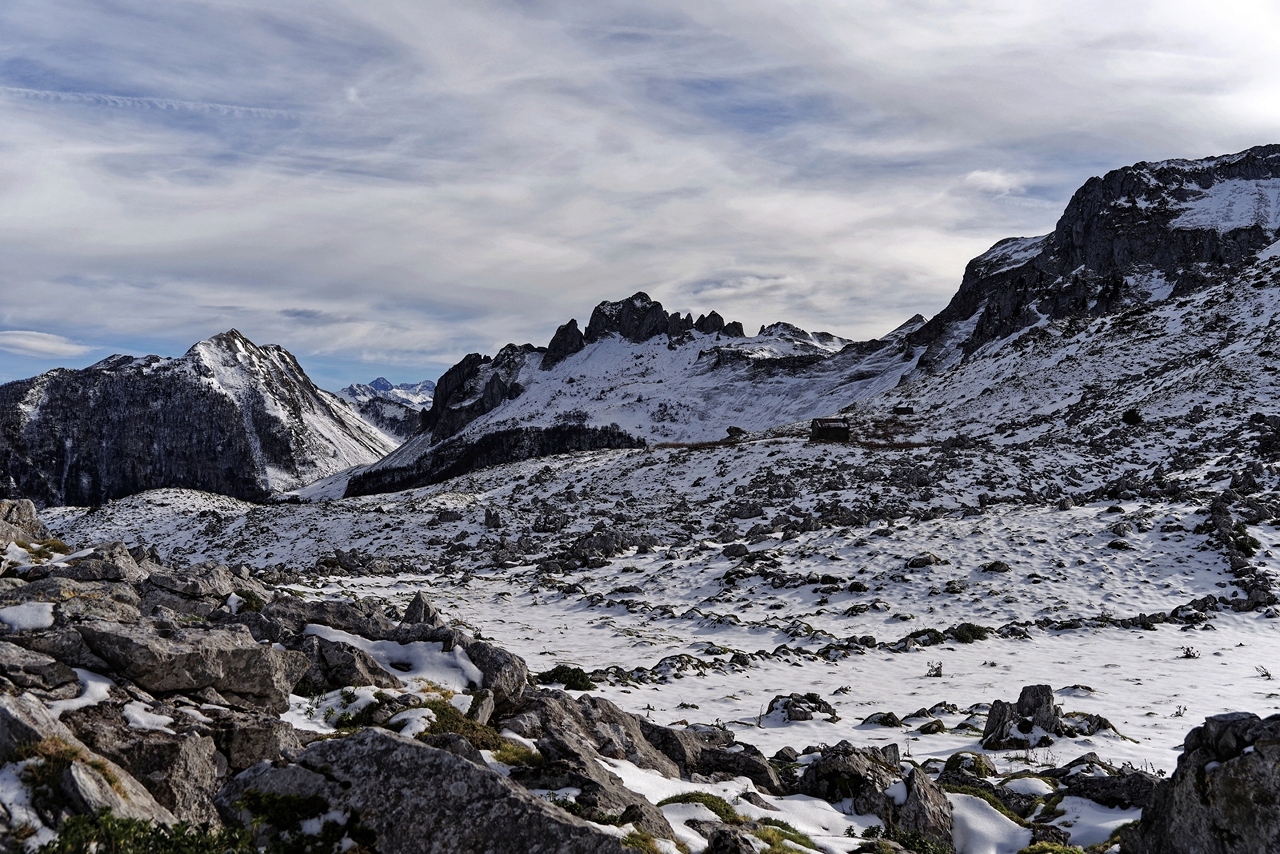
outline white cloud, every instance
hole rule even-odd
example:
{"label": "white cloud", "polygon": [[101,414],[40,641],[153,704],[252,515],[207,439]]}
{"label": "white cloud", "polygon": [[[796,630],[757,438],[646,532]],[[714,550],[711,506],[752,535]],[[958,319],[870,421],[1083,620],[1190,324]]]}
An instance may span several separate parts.
{"label": "white cloud", "polygon": [[62,336],[34,331],[12,330],[0,330],[0,350],[20,355],[33,356],[65,357],[78,356],[90,352],[92,348],[77,343]]}
{"label": "white cloud", "polygon": [[[1181,1],[1019,0],[716,0],[612,4],[388,0],[379,4],[192,1],[159,8],[143,1],[15,0],[0,10],[0,128],[0,293],[39,292],[41,300],[0,300],[0,322],[97,340],[170,342],[170,352],[229,326],[308,355],[421,367],[428,377],[468,350],[492,351],[508,340],[542,342],[570,315],[584,322],[595,302],[645,290],[675,309],[719,312],[752,328],[781,319],[858,338],[881,334],[914,312],[936,313],[954,292],[966,261],[1000,238],[1049,231],[1071,191],[1090,175],[1140,159],[1202,156],[1280,140],[1272,57],[1280,46],[1280,12],[1269,4],[1229,0],[1212,8]],[[65,327],[50,327],[42,305],[58,305]]]}

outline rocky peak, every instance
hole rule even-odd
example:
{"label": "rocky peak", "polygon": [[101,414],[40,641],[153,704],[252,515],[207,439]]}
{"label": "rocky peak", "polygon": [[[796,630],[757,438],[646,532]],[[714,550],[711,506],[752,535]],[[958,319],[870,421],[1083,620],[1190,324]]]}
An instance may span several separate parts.
{"label": "rocky peak", "polygon": [[968,264],[959,290],[949,305],[912,336],[912,344],[927,346],[920,367],[935,371],[986,344],[1047,319],[1108,314],[1138,302],[1191,291],[1248,263],[1280,237],[1280,145],[1268,145],[1221,157],[1134,164],[1088,180],[1071,198],[1053,232],[1045,236],[1004,239]]}
{"label": "rocky peak", "polygon": [[733,337],[743,337],[744,333],[740,322],[726,324],[722,317],[714,311],[695,320],[691,314],[667,313],[661,303],[652,299],[645,293],[639,292],[628,299],[615,302],[602,302],[594,309],[584,337],[586,343],[594,342],[613,334],[635,343],[641,343],[664,333],[674,338],[692,329],[705,334],[719,333]]}

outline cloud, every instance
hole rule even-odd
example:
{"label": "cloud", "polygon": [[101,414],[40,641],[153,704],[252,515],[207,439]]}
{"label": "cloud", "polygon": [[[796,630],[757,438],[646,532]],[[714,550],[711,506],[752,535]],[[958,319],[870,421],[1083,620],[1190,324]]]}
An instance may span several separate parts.
{"label": "cloud", "polygon": [[966,261],[1002,237],[1050,231],[1070,193],[1089,176],[1138,160],[1222,153],[1280,139],[1280,79],[1269,71],[1280,40],[1280,12],[1269,4],[1227,0],[1212,9],[1180,0],[1097,1],[917,0],[705,0],[699,3],[589,4],[551,0],[388,0],[377,4],[113,0],[13,0],[0,6],[0,292],[41,295],[0,305],[0,324],[172,352],[233,325],[262,343],[280,343],[352,381],[396,365],[398,380],[434,376],[467,351],[491,352],[508,341],[543,343],[568,316],[584,321],[596,302],[646,290],[672,309],[718,312],[754,328],[780,319],[857,338],[882,334],[915,312],[933,315],[954,292]]}
{"label": "cloud", "polygon": [[0,330],[0,350],[20,355],[29,356],[67,357],[84,355],[94,349],[77,343],[59,335],[33,331],[15,330]]}

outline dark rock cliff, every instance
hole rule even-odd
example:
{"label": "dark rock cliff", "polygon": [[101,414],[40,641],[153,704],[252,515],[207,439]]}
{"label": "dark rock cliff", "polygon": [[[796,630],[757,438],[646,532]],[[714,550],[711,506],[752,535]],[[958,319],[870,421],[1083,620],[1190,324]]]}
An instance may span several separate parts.
{"label": "dark rock cliff", "polygon": [[353,465],[372,463],[392,449],[390,443],[361,420],[344,402],[314,386],[290,353],[278,347],[258,347],[234,330],[199,343],[180,359],[113,357],[83,370],[59,369],[34,378],[0,386],[0,489],[8,497],[27,497],[41,504],[93,505],[151,488],[182,486],[250,500],[264,500],[277,490],[293,488]]}
{"label": "dark rock cliff", "polygon": [[[1134,164],[1088,180],[1071,198],[1053,232],[1043,237],[1005,239],[967,265],[960,288],[947,307],[911,337],[914,345],[928,347],[920,366],[930,370],[946,360],[949,349],[958,345],[966,356],[983,345],[1047,319],[1107,314],[1135,299],[1144,299],[1157,284],[1172,285],[1174,294],[1191,289],[1251,260],[1280,236],[1274,181],[1280,179],[1280,145],[1267,145],[1230,155],[1194,161],[1180,160]],[[972,324],[972,330],[958,336],[953,333],[961,324]]]}

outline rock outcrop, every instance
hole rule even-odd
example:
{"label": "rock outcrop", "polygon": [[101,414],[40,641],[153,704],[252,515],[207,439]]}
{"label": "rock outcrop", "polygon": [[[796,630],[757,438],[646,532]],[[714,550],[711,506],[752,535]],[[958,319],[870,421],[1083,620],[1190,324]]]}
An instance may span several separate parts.
{"label": "rock outcrop", "polygon": [[[328,831],[378,851],[430,854],[464,851],[521,854],[624,854],[627,850],[619,839],[522,790],[501,775],[447,751],[385,731],[367,730],[348,737],[315,743],[282,766],[260,765],[237,777],[219,796],[218,804],[226,820],[249,824],[266,814],[253,811],[266,795],[303,805],[289,817],[295,822],[314,821],[325,834],[324,821],[334,824]],[[267,824],[259,826],[260,837],[269,839],[295,828]]]}
{"label": "rock outcrop", "polygon": [[1187,735],[1174,774],[1157,784],[1139,824],[1125,831],[1121,845],[1125,854],[1259,854],[1280,850],[1280,714],[1261,719],[1253,714],[1240,712],[1211,717]]}

